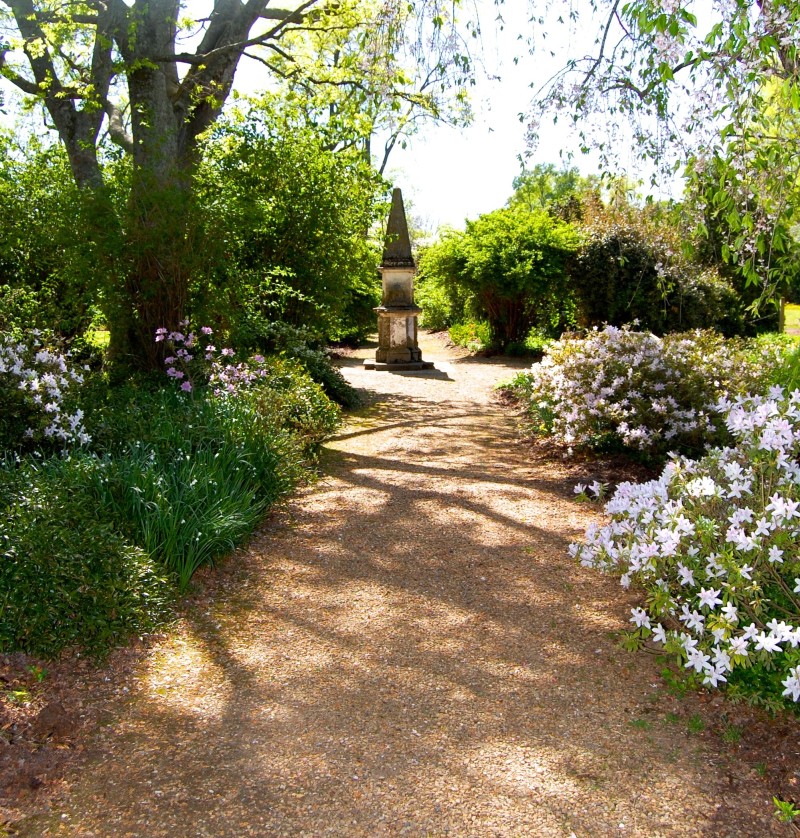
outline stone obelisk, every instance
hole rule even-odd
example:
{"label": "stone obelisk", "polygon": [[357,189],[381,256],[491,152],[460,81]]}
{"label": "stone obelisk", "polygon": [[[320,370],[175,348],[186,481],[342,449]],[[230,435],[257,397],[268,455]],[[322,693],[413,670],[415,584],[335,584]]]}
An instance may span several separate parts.
{"label": "stone obelisk", "polygon": [[364,366],[368,369],[398,371],[430,369],[434,364],[422,360],[421,351],[418,346],[417,319],[422,310],[414,304],[413,282],[416,270],[412,254],[406,218],[400,188],[394,188],[392,196],[392,201],[387,228],[382,263],[379,268],[382,278],[382,304],[374,310],[378,313],[378,330],[379,344],[374,361],[366,360]]}

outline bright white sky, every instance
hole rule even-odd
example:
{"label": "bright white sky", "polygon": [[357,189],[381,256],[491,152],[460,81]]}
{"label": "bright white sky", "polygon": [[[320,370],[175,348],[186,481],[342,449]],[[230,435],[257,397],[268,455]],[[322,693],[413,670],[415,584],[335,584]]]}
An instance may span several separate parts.
{"label": "bright white sky", "polygon": [[[534,92],[562,67],[568,57],[591,54],[596,30],[583,19],[580,33],[575,33],[569,25],[554,23],[547,33],[547,48],[530,55],[520,37],[531,35],[526,0],[507,0],[501,8],[506,27],[501,31],[493,23],[496,13],[493,0],[477,0],[481,10],[484,45],[484,60],[488,74],[500,76],[499,82],[480,77],[474,93],[475,122],[466,129],[454,129],[447,126],[430,126],[411,140],[407,149],[396,149],[390,158],[388,173],[412,205],[411,213],[430,232],[442,224],[463,229],[465,217],[470,219],[503,206],[513,191],[512,181],[520,172],[519,155],[526,152],[525,132],[526,120],[520,122],[520,114],[526,112]],[[597,157],[581,155],[579,144],[562,119],[557,126],[544,121],[540,128],[540,143],[526,164],[547,163],[577,166],[583,174],[597,173]],[[621,153],[621,164],[634,179],[648,179],[637,170],[630,145],[627,156]],[[669,184],[660,198],[676,192],[676,184]],[[570,152],[574,154],[573,161],[567,160]]]}
{"label": "bright white sky", "polygon": [[[531,33],[526,0],[506,0],[500,8],[505,25],[502,29],[495,22],[498,12],[493,0],[473,0],[479,11],[482,29],[484,73],[479,73],[472,95],[476,120],[466,129],[456,129],[442,125],[430,125],[412,139],[406,149],[396,148],[392,153],[387,174],[402,190],[410,213],[419,225],[432,234],[441,225],[463,227],[464,221],[503,206],[511,193],[513,179],[520,171],[519,156],[526,152],[525,121],[519,117],[527,111],[533,93],[564,64],[567,58],[591,53],[596,29],[584,17],[578,34],[570,25],[554,23],[547,31],[547,49],[530,56],[524,41]],[[577,140],[567,132],[566,119],[557,125],[543,124],[540,130],[541,142],[527,163],[563,163],[571,151],[575,155],[572,162],[585,174],[597,173],[597,159],[580,155]],[[244,64],[239,72],[244,88],[250,87],[247,78],[252,70]],[[637,178],[636,170],[632,161],[626,168],[629,176]],[[680,191],[671,183],[661,197]],[[569,5],[553,3],[558,11]],[[197,5],[207,0],[189,0]]]}

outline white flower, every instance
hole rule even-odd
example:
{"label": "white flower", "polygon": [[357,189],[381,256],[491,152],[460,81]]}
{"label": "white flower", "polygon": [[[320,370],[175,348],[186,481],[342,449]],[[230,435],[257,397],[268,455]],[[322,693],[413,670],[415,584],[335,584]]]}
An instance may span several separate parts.
{"label": "white flower", "polygon": [[700,593],[698,597],[701,607],[706,605],[709,609],[713,609],[717,605],[722,603],[722,600],[719,596],[721,589],[714,590],[716,589],[701,589]]}
{"label": "white flower", "polygon": [[795,701],[800,701],[800,666],[797,666],[790,670],[790,674],[782,683],[785,688],[782,694],[783,696],[790,697]]}
{"label": "white flower", "polygon": [[771,632],[768,634],[762,631],[757,634],[754,639],[756,650],[763,650],[769,652],[775,652],[780,650],[780,642]]}
{"label": "white flower", "polygon": [[729,644],[729,653],[732,655],[736,655],[745,657],[748,656],[748,641],[742,637],[735,637],[730,639]]}

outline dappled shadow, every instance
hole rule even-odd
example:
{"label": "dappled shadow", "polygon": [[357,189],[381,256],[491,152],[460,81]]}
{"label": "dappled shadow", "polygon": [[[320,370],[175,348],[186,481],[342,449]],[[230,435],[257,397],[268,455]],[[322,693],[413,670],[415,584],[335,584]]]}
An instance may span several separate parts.
{"label": "dappled shadow", "polygon": [[633,601],[615,582],[573,565],[565,551],[593,514],[572,502],[570,468],[532,464],[515,439],[514,426],[488,398],[473,402],[447,390],[381,394],[379,404],[355,416],[327,448],[324,477],[266,526],[249,548],[212,577],[185,624],[141,673],[138,694],[75,787],[68,812],[75,834],[171,836],[312,835],[366,836],[603,835],[626,835],[773,834],[769,809],[761,818],[751,795],[730,801],[725,816],[715,815],[715,801],[729,790],[725,770],[708,764],[689,734],[665,721],[672,699],[653,688],[657,670],[648,660],[622,657],[613,640]]}

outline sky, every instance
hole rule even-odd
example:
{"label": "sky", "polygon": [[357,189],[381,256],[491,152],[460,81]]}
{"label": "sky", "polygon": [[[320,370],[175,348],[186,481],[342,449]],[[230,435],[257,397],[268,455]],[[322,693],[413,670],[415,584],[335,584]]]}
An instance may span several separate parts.
{"label": "sky", "polygon": [[[585,22],[578,32],[566,24],[553,23],[546,32],[546,49],[538,49],[532,56],[518,38],[530,34],[526,0],[506,0],[502,10],[505,25],[502,31],[494,22],[496,12],[493,0],[478,0],[482,18],[483,58],[487,72],[479,75],[472,95],[476,118],[470,127],[458,129],[443,125],[430,125],[411,139],[406,149],[396,149],[389,160],[388,175],[410,200],[412,216],[426,229],[433,232],[442,225],[463,229],[464,221],[503,206],[513,191],[513,180],[520,172],[520,155],[531,152],[527,166],[543,163],[577,166],[585,175],[598,173],[597,156],[581,154],[577,138],[570,135],[563,119],[556,125],[543,121],[540,127],[540,140],[535,150],[527,149],[525,136],[527,120],[520,121],[520,115],[528,111],[534,92],[565,64],[567,57],[592,53],[595,28]],[[649,173],[637,170],[631,145],[621,156],[621,164],[634,179],[649,179]],[[666,197],[680,191],[679,185],[671,182],[658,197]],[[491,80],[487,75],[497,75],[499,80]]]}
{"label": "sky", "polygon": [[[462,228],[465,221],[503,206],[513,191],[512,181],[520,171],[520,155],[526,154],[526,120],[519,117],[528,111],[533,92],[563,65],[567,57],[591,53],[596,29],[584,19],[580,28],[554,23],[546,28],[546,48],[531,55],[520,38],[531,35],[527,0],[506,0],[501,7],[503,26],[496,22],[498,12],[494,0],[473,0],[481,20],[482,46],[480,54],[485,70],[476,74],[476,86],[470,90],[476,119],[469,127],[457,129],[443,124],[428,125],[410,140],[406,149],[394,148],[386,175],[403,190],[408,210],[417,225],[433,235],[441,225]],[[527,162],[531,166],[537,163],[562,163],[559,153],[575,155],[572,161],[584,174],[597,173],[597,159],[580,154],[577,140],[567,133],[564,119],[557,125],[542,123],[539,144]],[[243,64],[238,75],[247,89],[247,71]],[[677,191],[672,183],[659,198]],[[637,177],[632,161],[628,164],[628,174]],[[555,7],[560,10],[569,5],[564,1]],[[201,5],[205,0],[190,0]]]}

